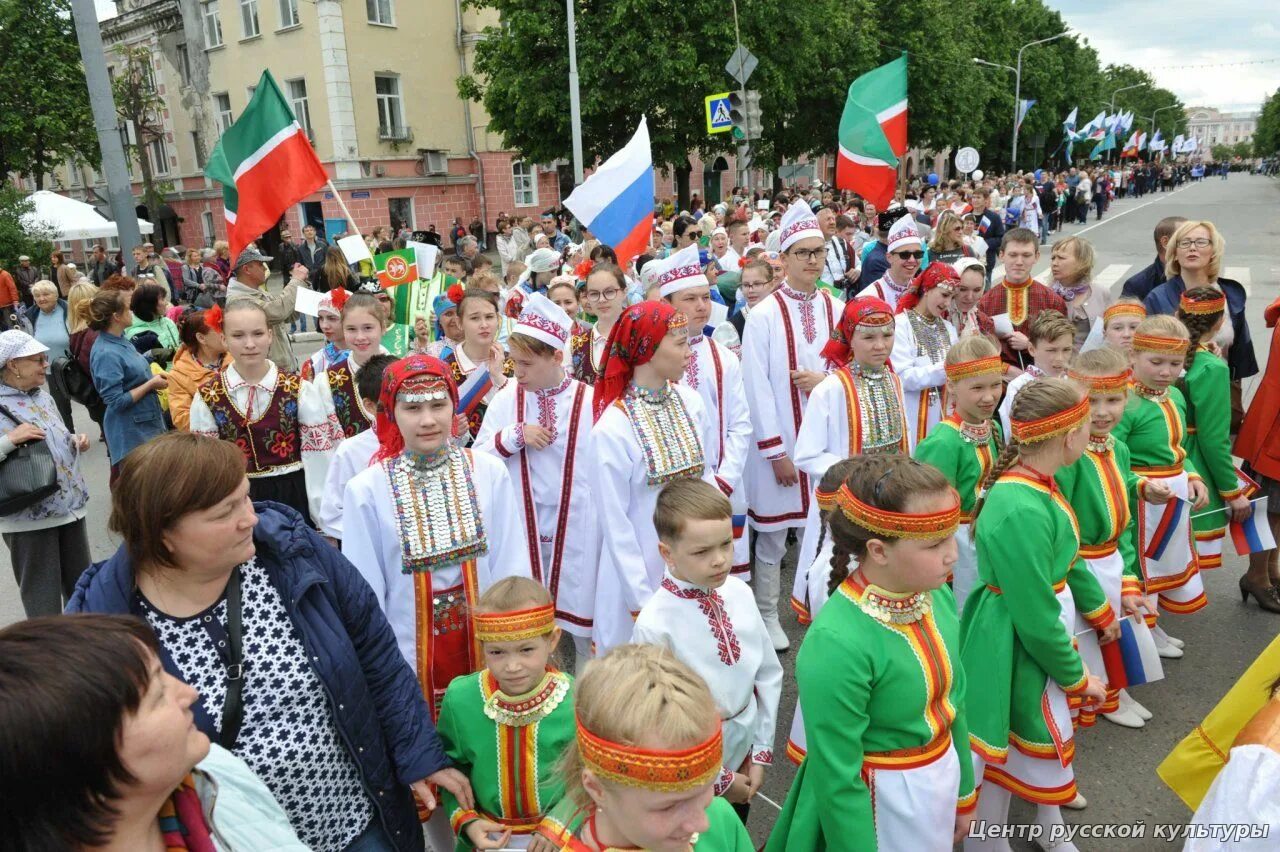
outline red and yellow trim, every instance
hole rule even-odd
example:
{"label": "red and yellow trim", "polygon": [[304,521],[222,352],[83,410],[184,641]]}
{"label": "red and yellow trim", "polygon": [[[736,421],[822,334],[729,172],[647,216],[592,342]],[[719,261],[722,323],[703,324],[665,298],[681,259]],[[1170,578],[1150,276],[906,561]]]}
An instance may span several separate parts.
{"label": "red and yellow trim", "polygon": [[1188,338],[1163,336],[1149,334],[1135,333],[1132,339],[1131,347],[1134,352],[1151,352],[1165,354],[1186,354],[1190,344]]}
{"label": "red and yellow trim", "polygon": [[1121,596],[1144,595],[1141,581],[1134,577],[1126,574],[1122,578],[1122,583]]}
{"label": "red and yellow trim", "polygon": [[1028,294],[1034,279],[1029,279],[1025,283],[1015,285],[1008,282],[1003,282],[1006,292],[1006,301],[1007,311],[1011,324],[1015,326],[1023,324],[1028,318]]}
{"label": "red and yellow trim", "polygon": [[1048,416],[1024,421],[1010,418],[1012,438],[1021,444],[1030,444],[1046,440],[1066,433],[1080,426],[1089,417],[1090,405],[1087,395],[1074,405]]}
{"label": "red and yellow trim", "polygon": [[1194,613],[1207,606],[1207,599],[1203,592],[1190,601],[1182,602],[1172,600],[1165,595],[1159,596],[1159,607],[1169,613],[1182,615]]}
{"label": "red and yellow trim", "polygon": [[955,533],[960,521],[960,497],[952,488],[952,493],[956,498],[954,505],[939,512],[917,514],[897,512],[881,509],[863,501],[855,495],[847,483],[841,486],[837,496],[837,503],[845,517],[850,521],[874,533],[895,538],[928,539],[944,538]]}
{"label": "red and yellow trim", "polygon": [[[976,786],[968,795],[962,796],[957,799],[957,813],[964,814],[972,813],[976,808],[978,797],[978,789]],[[962,756],[961,759],[966,759]]]}
{"label": "red and yellow trim", "polygon": [[1067,373],[1068,378],[1087,386],[1090,394],[1111,393],[1122,390],[1127,391],[1131,380],[1131,373],[1127,369],[1119,374],[1098,376],[1081,374],[1074,369],[1069,369]]}
{"label": "red and yellow trim", "polygon": [[611,742],[590,732],[579,718],[577,724],[577,742],[584,765],[604,781],[661,792],[687,792],[711,783],[721,771],[723,746],[721,727],[717,726],[711,737],[689,748],[676,750],[648,749]]}
{"label": "red and yellow trim", "polygon": [[1179,309],[1184,313],[1191,315],[1207,315],[1226,312],[1226,297],[1221,291],[1214,297],[1201,300],[1191,299],[1185,290],[1179,301]]}
{"label": "red and yellow trim", "polygon": [[1068,804],[1075,799],[1078,791],[1074,780],[1056,788],[1043,788],[1030,785],[1014,777],[1006,771],[996,766],[988,765],[984,771],[984,780],[997,785],[1023,800],[1038,804],[1057,806]]}
{"label": "red and yellow trim", "polygon": [[985,763],[989,765],[1006,763],[1008,752],[1007,745],[1000,747],[994,746],[980,739],[977,735],[970,733],[970,749],[979,754]]}
{"label": "red and yellow trim", "polygon": [[1080,613],[1082,618],[1096,630],[1102,630],[1114,623],[1117,617],[1109,602],[1104,600],[1101,606],[1092,611]]}
{"label": "red and yellow trim", "polygon": [[921,746],[881,752],[868,752],[864,754],[863,763],[864,769],[902,771],[926,766],[938,760],[951,749],[952,742],[949,729]]}
{"label": "red and yellow trim", "polygon": [[[1127,490],[1113,454],[1109,452],[1103,454],[1089,451],[1085,454],[1093,464],[1102,486],[1102,492],[1111,526],[1104,544],[1114,545],[1129,526],[1131,518],[1129,507]],[[1083,556],[1086,548],[1082,547],[1081,551]]]}
{"label": "red and yellow trim", "polygon": [[555,629],[555,605],[550,603],[545,605],[507,612],[489,613],[473,613],[472,619],[475,638],[479,642],[514,642],[549,634]]}
{"label": "red and yellow trim", "polygon": [[1117,302],[1106,309],[1103,314],[1104,326],[1109,323],[1114,319],[1121,316],[1131,316],[1141,318],[1147,317],[1147,312],[1143,304],[1136,302]]}
{"label": "red and yellow trim", "polygon": [[541,818],[541,808],[538,800],[537,747],[536,739],[538,726],[537,722],[527,725],[497,725],[499,800],[503,819],[533,820],[529,830],[535,827]]}
{"label": "red and yellow trim", "polygon": [[786,745],[786,756],[792,763],[798,766],[801,764],[807,755],[807,751],[789,738]]}
{"label": "red and yellow trim", "polygon": [[1002,375],[1005,368],[1004,361],[997,355],[945,365],[945,372],[948,380],[954,382],[986,375]]}

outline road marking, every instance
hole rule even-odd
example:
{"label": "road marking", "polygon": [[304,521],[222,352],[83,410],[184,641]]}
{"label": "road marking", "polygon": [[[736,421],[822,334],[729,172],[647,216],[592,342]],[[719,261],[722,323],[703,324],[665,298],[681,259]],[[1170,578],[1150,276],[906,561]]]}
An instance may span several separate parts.
{"label": "road marking", "polygon": [[1222,277],[1237,281],[1242,285],[1247,295],[1251,295],[1251,271],[1250,267],[1224,267]]}
{"label": "road marking", "polygon": [[1132,265],[1120,263],[1121,264],[1110,264],[1102,270],[1102,272],[1095,276],[1093,283],[1107,289],[1109,289],[1122,278]]}

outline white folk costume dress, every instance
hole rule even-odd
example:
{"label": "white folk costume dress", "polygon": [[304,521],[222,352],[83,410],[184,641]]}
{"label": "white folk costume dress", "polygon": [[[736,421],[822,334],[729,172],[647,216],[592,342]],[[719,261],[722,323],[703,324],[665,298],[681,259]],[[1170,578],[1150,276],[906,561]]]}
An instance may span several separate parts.
{"label": "white folk costume dress", "polygon": [[909,440],[912,450],[946,416],[948,404],[946,393],[945,357],[948,350],[957,340],[957,334],[950,322],[942,318],[927,318],[917,310],[905,310],[895,317],[895,336],[891,360],[894,370],[901,379],[908,421],[910,425]]}
{"label": "white folk costume dress", "polygon": [[723,770],[715,786],[716,795],[722,794],[732,781],[732,772],[745,773],[749,763],[771,766],[777,713],[784,673],[748,585],[731,575],[719,589],[711,590],[680,580],[667,571],[654,595],[643,607],[634,625],[633,642],[665,646],[707,683],[723,720]]}
{"label": "white folk costume dress", "polygon": [[684,477],[702,478],[714,484],[714,477],[703,448],[711,444],[713,436],[699,393],[683,386],[669,384],[665,390],[656,393],[632,387],[601,414],[592,432],[594,514],[600,527],[601,546],[593,633],[597,654],[630,641],[634,618],[660,585],[664,570],[652,518],[658,494],[667,482]]}
{"label": "white folk costume dress", "polygon": [[328,461],[342,437],[338,423],[326,406],[317,384],[303,381],[295,374],[282,372],[272,362],[260,382],[248,383],[230,363],[200,385],[190,407],[190,432],[235,442],[245,454],[252,499],[281,501],[302,512],[309,522],[318,515]]}
{"label": "white folk costume dress", "polygon": [[346,486],[353,477],[371,465],[374,454],[380,449],[376,431],[369,429],[341,442],[334,451],[329,463],[318,516],[314,517],[322,533],[340,542],[342,538],[343,522],[343,502]]}

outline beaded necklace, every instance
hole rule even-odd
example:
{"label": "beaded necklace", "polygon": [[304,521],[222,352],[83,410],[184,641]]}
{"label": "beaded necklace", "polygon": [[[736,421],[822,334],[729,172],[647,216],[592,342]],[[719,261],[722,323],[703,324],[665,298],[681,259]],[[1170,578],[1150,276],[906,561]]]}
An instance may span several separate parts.
{"label": "beaded necklace", "polygon": [[945,321],[939,317],[927,318],[916,310],[906,311],[917,345],[917,354],[927,356],[933,364],[942,362],[951,344]]}
{"label": "beaded necklace", "polygon": [[1091,434],[1087,446],[1088,451],[1098,454],[1104,454],[1113,450],[1115,438],[1109,434],[1100,436]]}
{"label": "beaded necklace", "polygon": [[485,715],[497,724],[513,727],[523,727],[545,718],[560,705],[568,694],[570,685],[568,679],[556,672],[547,672],[537,686],[523,695],[509,696],[496,687],[497,680],[491,674],[481,675],[490,679],[496,689],[485,699],[483,707]]}
{"label": "beaded necklace", "polygon": [[1150,388],[1139,381],[1135,381],[1132,385],[1133,391],[1138,395],[1153,402],[1162,403],[1167,400],[1168,396],[1167,388],[1158,390]]}
{"label": "beaded necklace", "polygon": [[645,457],[647,470],[647,484],[653,488],[676,479],[699,476],[705,467],[704,451],[694,423],[681,396],[668,382],[656,390],[644,388],[632,383],[622,397],[621,402]]}
{"label": "beaded necklace", "polygon": [[868,615],[882,623],[900,625],[916,623],[932,610],[932,597],[921,591],[907,594],[889,592],[869,582],[857,604]]}
{"label": "beaded necklace", "polygon": [[901,440],[903,419],[900,401],[892,375],[887,368],[871,369],[854,360],[848,365],[860,398],[858,407],[862,420],[862,453],[871,453],[896,451]]}
{"label": "beaded necklace", "polygon": [[461,449],[446,446],[429,453],[406,451],[381,463],[390,483],[400,540],[402,544],[402,573],[429,571],[441,566],[455,564],[486,554],[488,546],[468,459]]}
{"label": "beaded necklace", "polygon": [[970,423],[960,418],[959,423],[960,427],[959,431],[963,440],[974,445],[988,445],[991,435],[991,421],[985,421],[979,424]]}

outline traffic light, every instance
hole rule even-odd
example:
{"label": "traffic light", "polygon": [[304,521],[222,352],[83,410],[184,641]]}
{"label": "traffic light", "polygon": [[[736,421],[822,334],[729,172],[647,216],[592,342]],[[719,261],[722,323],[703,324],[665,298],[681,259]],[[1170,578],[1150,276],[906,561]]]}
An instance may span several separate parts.
{"label": "traffic light", "polygon": [[762,119],[760,101],[760,93],[755,90],[749,90],[745,92],[746,98],[745,108],[746,128],[750,139],[755,140],[762,136]]}
{"label": "traffic light", "polygon": [[747,97],[742,89],[729,93],[730,115],[732,122],[731,134],[734,140],[739,141],[745,140],[748,136]]}

